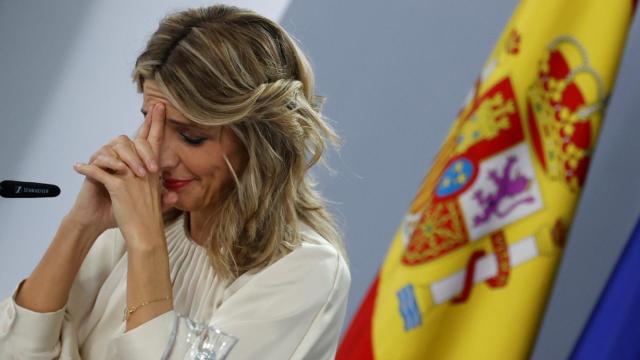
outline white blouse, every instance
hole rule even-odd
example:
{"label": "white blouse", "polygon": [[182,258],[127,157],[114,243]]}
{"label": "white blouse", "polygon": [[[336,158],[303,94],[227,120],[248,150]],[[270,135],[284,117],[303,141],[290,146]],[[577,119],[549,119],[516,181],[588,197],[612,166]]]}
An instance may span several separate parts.
{"label": "white blouse", "polygon": [[333,359],[345,313],[350,276],[347,265],[337,250],[311,228],[302,226],[303,243],[290,253],[262,270],[244,274],[231,282],[221,279],[209,264],[205,249],[188,238],[183,217],[166,228],[174,309],[155,318],[125,333],[123,311],[126,307],[127,255],[124,240],[119,229],[106,230],[96,241],[84,261],[74,282],[66,306],[56,312],[38,313],[16,305],[15,298],[20,283],[12,295],[0,303],[0,359],[218,359],[210,350],[210,345],[216,343],[232,347],[226,359]]}

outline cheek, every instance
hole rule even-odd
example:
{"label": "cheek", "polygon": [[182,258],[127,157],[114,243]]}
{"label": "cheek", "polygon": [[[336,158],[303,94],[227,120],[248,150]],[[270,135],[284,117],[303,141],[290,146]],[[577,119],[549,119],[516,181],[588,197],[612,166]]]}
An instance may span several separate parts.
{"label": "cheek", "polygon": [[199,151],[191,153],[185,160],[185,165],[192,171],[194,175],[200,178],[207,187],[216,187],[223,183],[225,178],[230,175],[228,168],[221,152],[214,146],[206,148],[198,149]]}

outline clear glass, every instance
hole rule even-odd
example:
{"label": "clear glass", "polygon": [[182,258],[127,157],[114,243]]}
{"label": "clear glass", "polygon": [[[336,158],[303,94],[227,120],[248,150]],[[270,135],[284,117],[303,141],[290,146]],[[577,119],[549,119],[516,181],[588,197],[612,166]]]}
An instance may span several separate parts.
{"label": "clear glass", "polygon": [[224,360],[228,354],[238,340],[238,339],[217,329],[217,328],[198,323],[186,317],[179,315],[180,318],[184,319],[189,331],[186,341],[189,345],[189,349],[185,355],[184,360]]}

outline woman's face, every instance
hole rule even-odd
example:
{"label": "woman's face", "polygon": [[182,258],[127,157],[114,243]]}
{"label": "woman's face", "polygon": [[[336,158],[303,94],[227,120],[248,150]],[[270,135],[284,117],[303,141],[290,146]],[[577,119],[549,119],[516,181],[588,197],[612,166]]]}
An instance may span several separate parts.
{"label": "woman's face", "polygon": [[173,106],[152,80],[145,80],[143,90],[143,113],[147,113],[151,106],[158,103],[163,103],[165,107],[166,121],[163,141],[160,152],[160,168],[164,188],[178,193],[178,199],[174,207],[183,211],[194,212],[209,208],[214,205],[223,188],[233,183],[233,176],[222,155],[226,154],[229,161],[239,176],[246,163],[246,152],[236,135],[229,128],[218,126],[210,126],[204,127],[189,120]]}

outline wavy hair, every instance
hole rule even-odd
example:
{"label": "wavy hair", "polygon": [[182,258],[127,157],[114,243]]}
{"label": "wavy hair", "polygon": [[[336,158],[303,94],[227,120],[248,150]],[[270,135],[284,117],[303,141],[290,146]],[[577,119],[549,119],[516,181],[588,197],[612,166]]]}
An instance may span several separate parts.
{"label": "wavy hair", "polygon": [[[264,267],[287,254],[301,243],[299,222],[306,224],[332,244],[346,257],[340,232],[308,170],[322,159],[327,145],[337,145],[340,139],[320,113],[322,99],[314,94],[314,77],[308,60],[287,32],[276,23],[251,11],[221,5],[176,12],[165,17],[137,59],[132,75],[140,93],[146,79],[154,80],[172,104],[190,120],[203,125],[224,126],[231,129],[241,141],[248,155],[248,162],[240,174],[225,157],[236,184],[223,194],[206,222],[205,234],[209,235],[203,245],[207,250],[211,264],[218,273],[226,277],[236,277],[248,271]],[[176,210],[164,219],[173,220],[182,213]]]}

